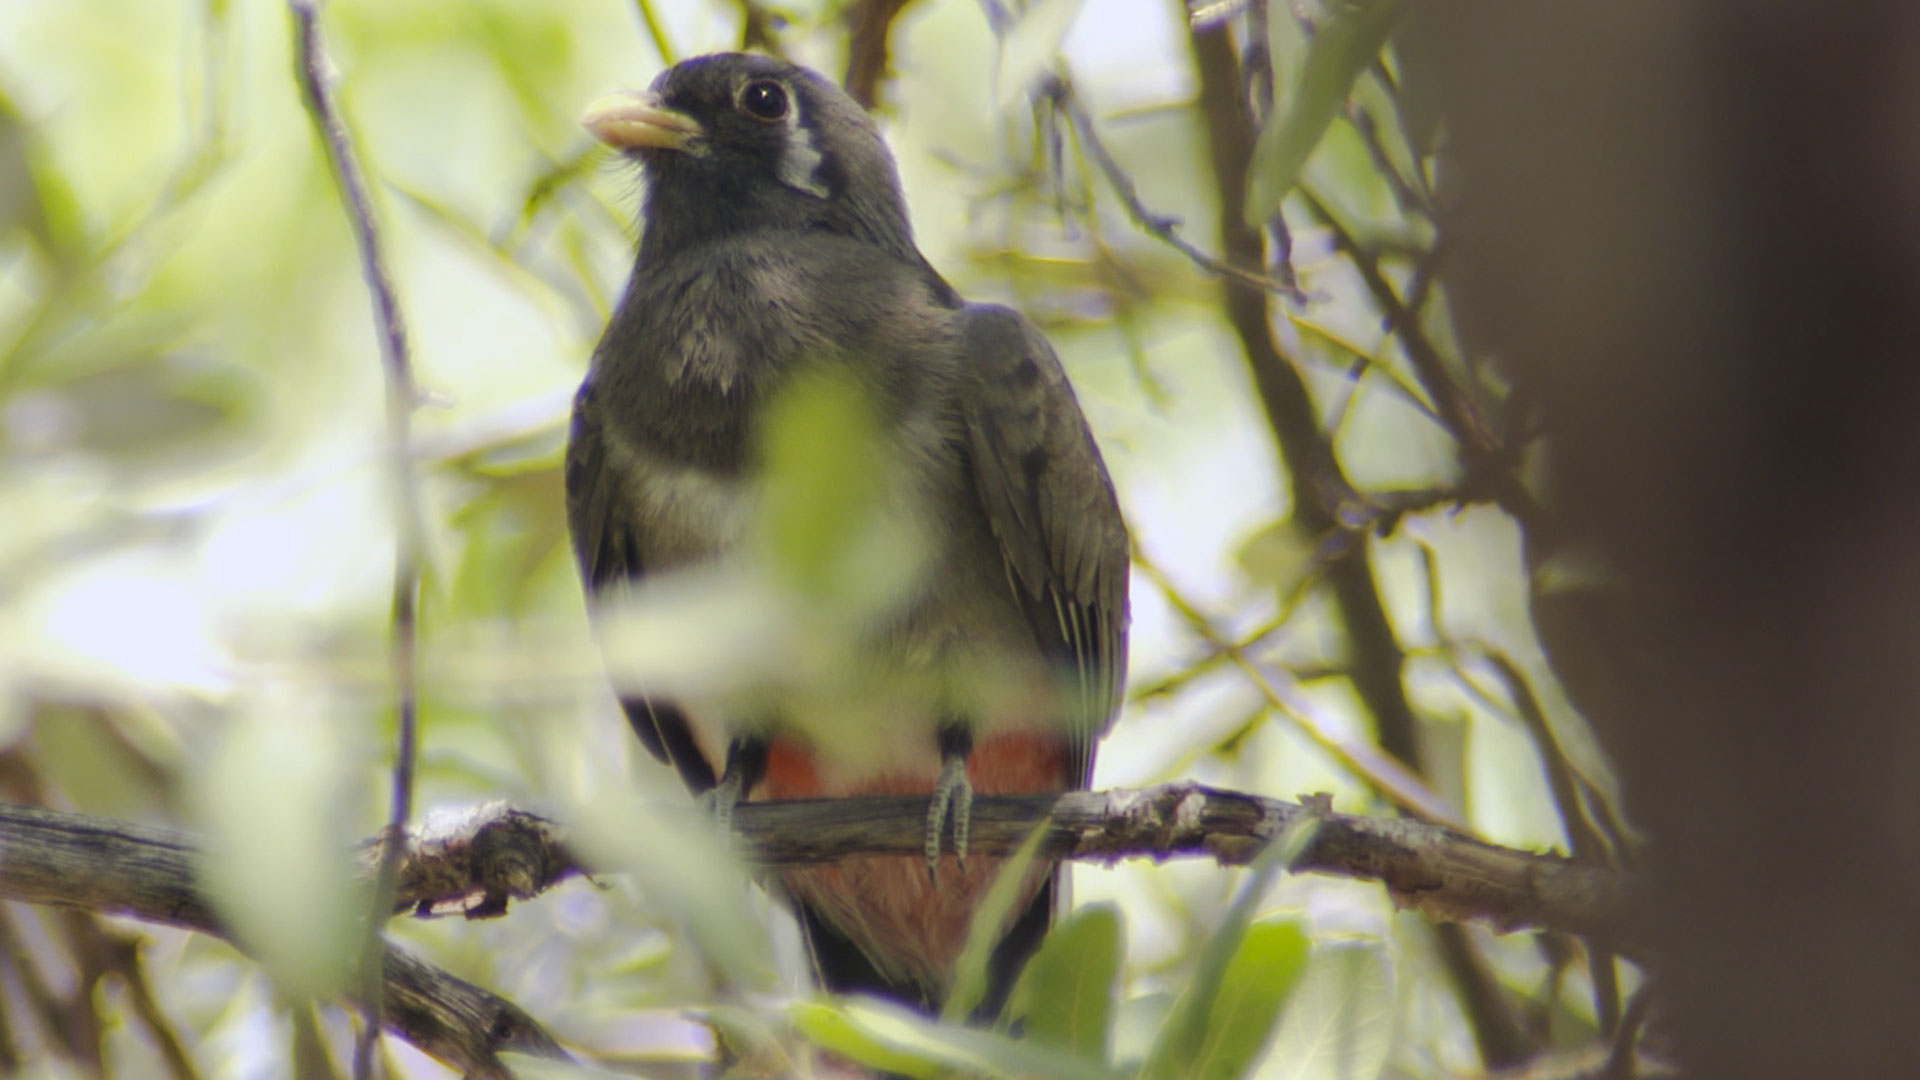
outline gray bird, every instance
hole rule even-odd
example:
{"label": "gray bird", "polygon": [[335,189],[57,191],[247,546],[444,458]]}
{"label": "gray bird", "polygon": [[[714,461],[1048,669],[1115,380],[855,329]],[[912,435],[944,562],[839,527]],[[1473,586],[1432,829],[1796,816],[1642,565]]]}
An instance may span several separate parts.
{"label": "gray bird", "polygon": [[[841,723],[805,722],[776,695],[701,701],[630,695],[622,701],[638,737],[724,819],[739,800],[890,794],[928,794],[927,857],[858,857],[778,875],[829,990],[873,992],[934,1009],[946,999],[971,917],[1002,861],[964,855],[973,794],[1052,792],[1087,786],[1096,741],[1112,722],[1125,676],[1129,543],[1109,477],[1056,354],[1030,321],[1006,307],[966,303],[916,249],[893,160],[870,118],[839,88],[813,71],[762,55],[715,54],[678,63],[642,94],[622,94],[595,105],[582,121],[599,139],[639,160],[646,179],[637,265],[576,399],[565,469],[570,529],[590,601],[644,576],[737,559],[768,482],[763,436],[770,407],[806,373],[825,371],[862,389],[877,420],[872,466],[890,511],[915,522],[923,549],[906,585],[846,634],[887,709],[853,713]],[[1048,925],[1063,888],[1056,865],[1036,867],[994,953],[985,1009],[996,1009]],[[941,858],[949,823],[958,859]]]}

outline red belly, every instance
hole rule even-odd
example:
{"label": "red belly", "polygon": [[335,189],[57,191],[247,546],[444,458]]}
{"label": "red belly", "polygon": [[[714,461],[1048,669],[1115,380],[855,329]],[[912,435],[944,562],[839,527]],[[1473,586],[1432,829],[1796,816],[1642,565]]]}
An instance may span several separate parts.
{"label": "red belly", "polygon": [[[834,865],[781,872],[785,888],[858,946],[888,979],[917,981],[938,1002],[950,986],[954,962],[965,943],[972,915],[1004,862],[1001,858],[969,857],[963,873],[951,852],[942,855],[935,880],[930,882],[925,859],[918,856],[867,856],[847,858]],[[976,795],[1037,793],[1066,790],[1070,775],[1070,748],[1066,739],[1054,733],[1009,733],[980,740],[969,759],[968,772]],[[770,749],[766,777],[753,793],[757,799],[788,799],[869,795],[930,795],[938,775],[890,775],[828,791],[821,783],[808,747],[786,740],[775,740]],[[1035,865],[1012,914],[1022,912],[1037,893],[1051,866]]]}

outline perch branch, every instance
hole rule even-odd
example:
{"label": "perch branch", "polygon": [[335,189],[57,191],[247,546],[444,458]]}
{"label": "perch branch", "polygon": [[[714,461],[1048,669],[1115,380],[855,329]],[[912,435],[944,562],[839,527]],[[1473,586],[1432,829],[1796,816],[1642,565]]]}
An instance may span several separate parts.
{"label": "perch branch", "polygon": [[[168,830],[0,802],[0,897],[31,903],[124,915],[231,939],[231,935],[197,887],[195,864],[198,850],[189,838]],[[513,1004],[387,944],[382,959],[382,1020],[385,1027],[424,1051],[472,1077],[503,1080],[510,1076],[498,1054],[511,1051],[557,1060],[569,1059],[559,1045],[537,1022]]]}
{"label": "perch branch", "polygon": [[[1485,843],[1449,828],[1404,818],[1373,818],[1183,782],[1150,788],[1019,796],[981,796],[976,800],[970,849],[980,854],[1011,854],[1036,824],[1047,823],[1046,852],[1057,857],[1110,863],[1125,858],[1208,857],[1226,865],[1244,865],[1303,813],[1324,819],[1314,841],[1295,866],[1300,870],[1382,882],[1400,905],[1444,921],[1482,921],[1500,930],[1547,929],[1618,941],[1623,933],[1630,886],[1622,875],[1556,855],[1519,851]],[[192,844],[173,832],[0,803],[0,897],[119,913],[222,934],[218,922],[191,886]],[[496,801],[452,815],[435,815],[414,830],[403,853],[394,910],[457,911],[475,918],[501,914],[510,899],[528,898],[585,869],[569,849],[563,828],[544,817]],[[905,796],[741,804],[735,824],[763,866],[823,864],[854,854],[913,854],[923,851],[925,799]],[[377,857],[371,840],[362,855]]]}

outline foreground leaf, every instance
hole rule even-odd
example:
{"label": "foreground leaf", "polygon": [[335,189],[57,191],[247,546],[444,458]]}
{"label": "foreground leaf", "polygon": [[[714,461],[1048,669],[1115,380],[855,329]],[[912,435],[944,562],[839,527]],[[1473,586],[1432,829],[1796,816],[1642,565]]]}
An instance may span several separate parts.
{"label": "foreground leaf", "polygon": [[1395,1010],[1390,963],[1384,945],[1377,941],[1345,942],[1315,951],[1283,1020],[1266,1065],[1257,1075],[1262,1080],[1374,1080],[1384,1072],[1392,1046]]}
{"label": "foreground leaf", "polygon": [[1035,1044],[1060,1049],[1083,1059],[1103,1062],[1109,1059],[1112,1021],[1119,990],[1119,977],[1124,947],[1120,910],[1111,903],[1087,906],[1070,914],[1049,933],[1029,964],[1022,983],[1027,997],[1026,1036]]}
{"label": "foreground leaf", "polygon": [[1355,81],[1381,51],[1399,13],[1402,0],[1332,0],[1324,17],[1319,20],[1296,82],[1286,97],[1279,99],[1260,132],[1249,170],[1244,217],[1248,224],[1258,228],[1278,209],[1282,199],[1293,187],[1304,165],[1350,94]]}

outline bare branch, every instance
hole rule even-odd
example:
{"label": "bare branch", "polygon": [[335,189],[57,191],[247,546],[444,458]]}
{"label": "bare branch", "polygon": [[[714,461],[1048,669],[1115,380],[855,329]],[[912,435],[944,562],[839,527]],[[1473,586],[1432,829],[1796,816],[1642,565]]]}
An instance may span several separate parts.
{"label": "bare branch", "polygon": [[678,56],[668,36],[663,21],[655,10],[652,0],[636,0],[637,13],[641,19],[650,40],[663,65],[671,66],[677,62]]}
{"label": "bare branch", "polygon": [[1174,248],[1208,272],[1298,300],[1306,297],[1295,285],[1243,268],[1205,251],[1178,234],[1181,219],[1149,209],[1142,200],[1132,178],[1112,155],[1099,135],[1090,115],[1066,80],[1051,76],[1040,91],[1050,97],[1055,107],[1070,119],[1083,150],[1105,177],[1131,218],[1140,229]]}

